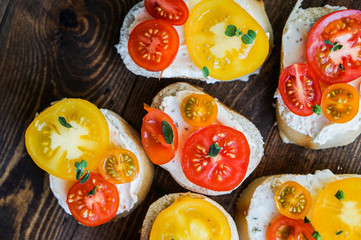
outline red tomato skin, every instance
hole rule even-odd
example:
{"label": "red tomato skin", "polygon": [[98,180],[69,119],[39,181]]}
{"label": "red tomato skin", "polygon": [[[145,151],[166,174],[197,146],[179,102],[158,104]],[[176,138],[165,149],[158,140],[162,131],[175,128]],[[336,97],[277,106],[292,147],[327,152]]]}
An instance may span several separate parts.
{"label": "red tomato skin", "polygon": [[[325,74],[317,60],[315,56],[317,52],[316,49],[323,45],[324,45],[324,40],[321,35],[324,28],[329,24],[336,20],[349,17],[354,18],[361,22],[361,11],[357,10],[348,9],[344,10],[341,10],[334,12],[328,14],[321,18],[316,22],[314,23],[309,32],[307,37],[306,48],[306,57],[310,67],[312,71],[315,75],[318,80],[323,82],[327,84],[342,83],[346,83],[356,79],[361,76],[361,66],[357,68],[350,68],[344,64],[345,71],[342,72],[339,77],[333,77],[331,78]],[[361,36],[361,27],[359,24],[359,30],[356,36],[359,37]],[[359,55],[361,56],[361,52]]]}
{"label": "red tomato skin", "polygon": [[[187,6],[184,2],[183,0],[145,0],[144,3],[146,9],[150,15],[157,19],[162,19],[168,22],[173,25],[183,25],[187,20],[189,15],[189,11]],[[168,11],[166,16],[161,16],[159,12],[154,11],[155,8],[161,6],[159,5],[166,6],[167,6],[168,10],[172,11],[172,15],[176,12],[182,16],[178,19],[177,19],[173,16],[171,21],[168,16],[169,16],[169,12]]]}
{"label": "red tomato skin", "polygon": [[[250,150],[247,140],[243,133],[229,127],[220,125],[210,125],[195,132],[187,139],[183,147],[181,157],[181,163],[183,172],[189,181],[197,185],[213,191],[231,191],[240,185],[245,176],[249,162]],[[194,162],[194,159],[199,158],[202,163],[205,159],[208,162],[212,162],[211,158],[206,156],[210,147],[214,142],[212,139],[217,135],[217,134],[225,133],[225,138],[218,141],[226,143],[232,141],[236,142],[238,148],[233,153],[236,158],[229,160],[230,158],[226,156],[226,144],[221,144],[222,149],[216,158],[220,156],[221,158],[212,163],[205,166],[205,171],[197,171],[197,167]],[[219,183],[215,174],[210,174],[218,170],[221,164],[226,165],[230,169],[226,170],[227,175],[221,177],[228,180],[225,182]],[[206,152],[200,153],[195,145],[199,142],[204,147]]]}
{"label": "red tomato skin", "polygon": [[285,216],[281,215],[273,221],[267,232],[267,240],[279,240],[281,239],[276,236],[277,231],[283,226],[288,226],[293,228],[294,238],[294,239],[298,239],[299,235],[301,234],[305,235],[309,240],[315,239],[312,237],[313,229],[310,223],[304,223],[304,220],[298,219],[292,219]]}
{"label": "red tomato skin", "polygon": [[[167,163],[173,159],[175,155],[178,148],[178,131],[171,117],[165,113],[158,109],[153,108],[149,107],[144,107],[148,112],[143,119],[143,122],[141,130],[141,139],[143,147],[148,156],[151,161],[155,164],[161,165]],[[167,144],[164,139],[162,131],[162,121],[168,122],[172,128],[174,135],[174,140],[173,144]],[[157,144],[152,136],[152,132],[160,142]]]}
{"label": "red tomato skin", "polygon": [[[314,75],[309,69],[309,65],[305,63],[300,63],[302,64],[297,64],[291,65],[285,68],[281,74],[278,85],[279,89],[279,91],[285,104],[290,111],[297,115],[302,116],[309,116],[313,114],[312,108],[312,106],[321,104],[322,93],[321,90],[320,85],[318,81]],[[286,82],[289,78],[290,75],[294,75],[295,69],[295,68],[299,69],[299,70],[302,74],[302,76],[306,76],[312,80],[313,80],[313,89],[315,93],[315,95],[312,101],[311,102],[311,107],[309,108],[306,107],[301,110],[294,105],[293,103],[287,96]]]}
{"label": "red tomato skin", "polygon": [[[173,62],[177,54],[179,47],[179,38],[178,34],[176,30],[172,25],[167,22],[163,20],[157,19],[152,19],[143,22],[139,24],[134,28],[130,34],[128,42],[128,51],[130,56],[135,64],[149,71],[161,71],[165,69],[170,66]],[[152,34],[155,34],[155,30],[158,30],[156,37],[152,36],[151,40],[144,35],[147,34],[150,36],[149,29],[153,29]],[[168,38],[164,39],[159,36],[162,32],[166,32],[168,34]],[[145,46],[139,46],[141,41]],[[158,56],[157,52],[162,53]],[[156,60],[159,56],[160,61]],[[145,54],[150,54],[148,60],[148,55]],[[167,40],[167,43],[163,42]],[[165,49],[165,44],[167,46]],[[148,50],[152,50],[149,52]]]}
{"label": "red tomato skin", "polygon": [[[90,173],[89,178],[85,183],[81,184],[80,181],[75,182],[68,192],[67,199],[67,203],[70,211],[74,218],[80,223],[87,226],[98,226],[112,219],[116,215],[119,205],[119,195],[117,187],[113,184],[106,181],[100,174],[96,173]],[[82,196],[85,202],[94,204],[92,210],[95,214],[93,217],[85,218],[82,216],[82,212],[86,209],[90,212],[88,207],[86,203],[83,204],[85,207],[78,209],[80,204],[78,200],[76,199],[79,195],[79,191],[83,192]],[[93,189],[96,185],[97,187],[96,194],[92,196],[88,197],[87,193]],[[107,208],[104,212],[103,207]],[[70,198],[75,199],[73,202]],[[71,197],[72,194],[76,197]],[[108,200],[110,197],[111,201]]]}

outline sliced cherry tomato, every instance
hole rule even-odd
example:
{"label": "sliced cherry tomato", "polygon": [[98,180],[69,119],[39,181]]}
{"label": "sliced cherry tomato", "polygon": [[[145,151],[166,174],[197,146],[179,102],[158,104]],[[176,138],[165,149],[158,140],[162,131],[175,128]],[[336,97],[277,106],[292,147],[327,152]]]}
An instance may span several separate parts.
{"label": "sliced cherry tomato", "polygon": [[329,84],[332,84],[342,82],[348,82],[361,76],[361,11],[357,10],[340,10],[327,15],[318,20],[311,28],[307,37],[307,59],[311,69],[319,80]]}
{"label": "sliced cherry tomato", "polygon": [[[216,191],[230,191],[237,187],[242,181],[246,173],[249,162],[250,150],[249,145],[246,138],[242,132],[236,130],[226,126],[216,125],[210,125],[192,134],[186,141],[182,150],[181,163],[183,171],[188,180],[195,184],[208,189]],[[209,157],[209,148],[215,143],[221,148],[216,157]]]}
{"label": "sliced cherry tomato", "polygon": [[137,178],[139,171],[139,165],[137,157],[130,151],[125,149],[115,149],[106,153],[101,159],[99,163],[99,170],[104,179],[114,184],[121,184],[130,182]]}
{"label": "sliced cherry tomato", "polygon": [[267,240],[311,240],[315,239],[312,237],[313,229],[310,223],[304,223],[304,221],[299,219],[292,219],[285,216],[280,216],[273,221],[270,227],[267,232]]}
{"label": "sliced cherry tomato", "polygon": [[[168,162],[174,158],[176,151],[178,147],[178,132],[176,127],[173,121],[170,116],[163,112],[157,109],[146,106],[144,107],[149,113],[143,118],[143,122],[141,130],[141,134],[142,142],[144,148],[148,156],[153,163],[160,165],[164,164]],[[163,120],[171,126],[173,133],[173,143],[171,144],[166,142],[163,133]]]}
{"label": "sliced cherry tomato", "polygon": [[327,119],[334,122],[339,123],[343,123],[347,122],[351,120],[355,117],[358,112],[359,106],[359,95],[356,89],[352,86],[348,84],[344,83],[340,83],[331,85],[323,92],[322,97],[321,107],[323,112]]}
{"label": "sliced cherry tomato", "polygon": [[355,240],[361,240],[361,222],[361,178],[348,178],[332,182],[325,188],[323,189],[314,205],[312,215],[312,222],[316,230],[319,232],[323,239],[332,240],[344,239]]}
{"label": "sliced cherry tomato", "polygon": [[48,108],[38,115],[29,126],[26,132],[25,140],[27,151],[37,165],[50,174],[59,178],[66,180],[75,180],[76,171],[75,162],[79,162],[83,160],[87,161],[88,165],[87,169],[92,170],[97,169],[99,160],[106,150],[109,140],[109,131],[107,122],[104,116],[96,106],[87,101],[79,99],[65,99]]}
{"label": "sliced cherry tomato", "polygon": [[174,25],[182,25],[186,22],[188,18],[189,12],[187,5],[185,4],[183,0],[145,0],[144,3],[146,9],[150,15],[157,19],[161,19],[165,20],[171,24]]}
{"label": "sliced cherry tomato", "polygon": [[[267,35],[262,28],[253,17],[246,12],[239,4],[232,0],[210,0],[206,1],[201,1],[191,9],[189,18],[185,25],[185,35],[187,48],[191,58],[196,66],[201,69],[206,66],[209,70],[209,76],[221,80],[229,80],[238,78],[254,71],[264,63],[269,51],[269,43]],[[244,34],[248,34],[249,29],[256,33],[256,37],[251,44],[242,43],[242,36],[235,36],[231,37],[224,34],[229,25],[233,25]]]}
{"label": "sliced cherry tomato", "polygon": [[181,110],[182,116],[184,121],[192,126],[198,127],[202,127],[207,126],[211,124],[216,120],[218,112],[218,107],[216,101],[210,96],[206,94],[191,94],[183,99],[181,106]]}
{"label": "sliced cherry tomato", "polygon": [[281,214],[290,218],[295,219],[303,219],[307,215],[310,210],[312,203],[312,199],[309,191],[302,186],[296,182],[292,181],[287,181],[278,188],[275,194],[275,203],[277,208]]}
{"label": "sliced cherry tomato", "polygon": [[[119,205],[119,196],[117,188],[114,184],[108,182],[99,174],[94,173],[90,173],[89,179],[85,183],[81,184],[79,180],[69,189],[67,197],[67,202],[69,209],[71,213],[78,222],[87,226],[97,226],[102,224],[112,219],[116,215]],[[94,195],[90,195],[90,191],[94,190],[96,186],[96,191]]]}
{"label": "sliced cherry tomato", "polygon": [[279,90],[283,100],[288,109],[297,115],[302,116],[309,116],[313,114],[312,107],[321,103],[321,92],[319,83],[310,70],[308,64],[302,64],[296,64],[286,67],[283,71],[279,79]]}
{"label": "sliced cherry tomato", "polygon": [[174,60],[178,51],[179,45],[179,37],[177,32],[173,26],[165,21],[155,19],[157,20],[150,20],[142,22],[134,28],[130,35],[128,43],[128,48],[129,54],[133,61],[139,66],[150,71],[161,71],[167,68]]}

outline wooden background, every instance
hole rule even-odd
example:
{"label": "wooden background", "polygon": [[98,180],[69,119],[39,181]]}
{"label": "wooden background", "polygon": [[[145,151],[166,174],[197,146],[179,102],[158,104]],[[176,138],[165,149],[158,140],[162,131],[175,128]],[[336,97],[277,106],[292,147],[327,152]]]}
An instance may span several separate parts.
{"label": "wooden background", "polygon": [[[41,111],[53,101],[66,97],[77,97],[86,99],[101,107],[110,109],[118,113],[136,129],[140,130],[142,118],[145,112],[142,108],[144,102],[149,104],[157,92],[178,79],[147,79],[133,74],[126,69],[113,46],[118,43],[120,29],[125,13],[140,0],[0,0],[0,176],[0,239],[138,239],[140,227],[149,205],[164,194],[185,191],[170,176],[164,169],[156,167],[153,185],[145,201],[129,216],[118,221],[93,228],[81,226],[62,210],[49,188],[48,175],[35,165],[27,153],[24,144],[24,132],[36,113]],[[361,173],[359,160],[361,152],[359,139],[349,146],[319,151],[310,150],[300,147],[282,143],[275,124],[275,116],[273,94],[276,88],[278,79],[281,36],[284,24],[296,0],[265,0],[266,9],[275,34],[275,47],[259,75],[251,77],[250,82],[226,82],[209,85],[203,82],[191,80],[186,81],[202,87],[213,96],[250,119],[260,130],[265,141],[265,154],[261,163],[255,171],[238,190],[229,195],[214,197],[233,216],[238,195],[250,181],[260,176],[281,173],[308,173],[320,169],[328,168],[337,173]],[[303,6],[344,5],[349,8],[361,9],[361,1],[339,0],[317,1],[305,0]]]}

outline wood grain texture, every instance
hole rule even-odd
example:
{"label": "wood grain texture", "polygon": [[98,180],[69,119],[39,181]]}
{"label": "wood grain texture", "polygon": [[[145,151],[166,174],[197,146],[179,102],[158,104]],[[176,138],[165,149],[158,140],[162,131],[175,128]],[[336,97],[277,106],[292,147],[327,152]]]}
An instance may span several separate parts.
{"label": "wood grain texture", "polygon": [[[24,135],[26,128],[36,113],[44,109],[53,101],[66,97],[78,97],[86,99],[102,107],[110,109],[120,114],[136,129],[140,130],[142,118],[145,113],[142,109],[143,103],[149,104],[158,91],[179,79],[148,79],[130,73],[123,64],[114,47],[119,38],[119,30],[126,12],[138,1],[132,0],[66,0],[62,1],[50,0],[0,0],[0,7],[0,83],[0,239],[138,239],[142,221],[150,204],[165,193],[185,192],[170,176],[167,172],[159,167],[155,168],[155,178],[149,194],[141,206],[127,217],[95,228],[91,228],[80,225],[60,208],[50,190],[47,174],[37,167],[27,154],[24,144]],[[258,176],[282,173],[306,173],[321,169],[328,168],[337,173],[361,173],[360,157],[360,137],[354,143],[344,147],[316,151],[282,143],[275,125],[275,118],[273,94],[277,86],[282,28],[296,1],[265,0],[266,9],[275,32],[275,47],[259,75],[251,77],[249,82],[227,82],[208,85],[206,83],[193,80],[185,80],[199,86],[224,103],[252,120],[259,129],[265,140],[265,155],[260,165],[241,187],[231,194],[212,198],[223,205],[230,214],[234,215],[236,199],[244,187]],[[361,1],[334,0],[320,1],[305,0],[303,7],[329,5],[344,5],[349,8],[361,9]]]}

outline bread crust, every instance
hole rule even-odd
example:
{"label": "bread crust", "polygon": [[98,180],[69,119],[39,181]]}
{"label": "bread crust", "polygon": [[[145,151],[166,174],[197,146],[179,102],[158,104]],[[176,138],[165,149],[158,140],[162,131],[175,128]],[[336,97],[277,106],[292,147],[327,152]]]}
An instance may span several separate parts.
{"label": "bread crust", "polygon": [[140,240],[148,240],[150,235],[151,229],[154,222],[159,213],[171,205],[174,201],[180,197],[185,196],[189,196],[196,199],[202,199],[206,200],[214,205],[219,209],[220,209],[227,219],[228,222],[231,229],[231,240],[238,240],[239,238],[234,220],[232,218],[225,210],[221,205],[211,199],[199,194],[187,192],[188,193],[176,193],[163,196],[153,203],[152,203],[147,212],[142,226]]}

